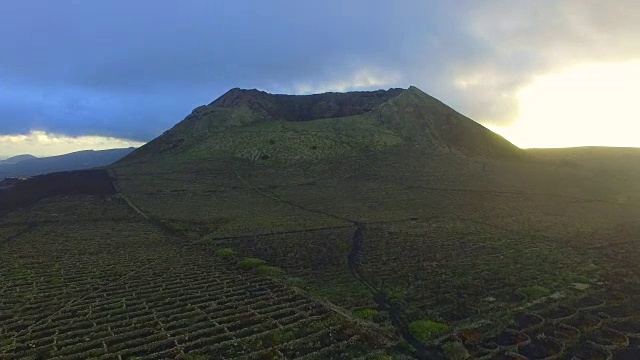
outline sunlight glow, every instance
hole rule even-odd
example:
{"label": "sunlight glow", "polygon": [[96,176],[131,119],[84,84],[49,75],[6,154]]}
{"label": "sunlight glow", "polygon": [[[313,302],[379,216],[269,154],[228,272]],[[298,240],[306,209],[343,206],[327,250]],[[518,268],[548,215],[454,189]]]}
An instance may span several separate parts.
{"label": "sunlight glow", "polygon": [[520,112],[518,117],[512,125],[504,127],[486,126],[522,148],[543,147],[605,146],[640,147],[640,109],[638,97],[640,93],[640,60],[621,63],[606,63],[581,65],[568,68],[560,72],[538,77],[518,93]]}
{"label": "sunlight glow", "polygon": [[116,148],[139,147],[145,143],[130,140],[100,136],[84,136],[74,137],[49,133],[42,131],[32,131],[28,134],[16,135],[0,135],[0,157],[4,158],[21,154],[29,154],[40,157],[45,156],[53,156],[83,150],[103,150]]}

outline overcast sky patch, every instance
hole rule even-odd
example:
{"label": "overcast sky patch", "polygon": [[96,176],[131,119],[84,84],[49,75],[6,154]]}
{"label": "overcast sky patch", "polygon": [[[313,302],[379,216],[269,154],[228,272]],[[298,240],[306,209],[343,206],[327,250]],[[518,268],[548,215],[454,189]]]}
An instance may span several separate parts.
{"label": "overcast sky patch", "polygon": [[578,64],[640,59],[640,21],[640,2],[629,0],[606,2],[591,0],[559,0],[521,1],[504,0],[466,1],[405,0],[397,1],[368,0],[311,2],[287,0],[269,2],[184,0],[179,2],[123,1],[24,0],[4,3],[0,18],[0,134],[28,134],[35,129],[74,137],[87,135],[148,141],[184,118],[193,108],[208,103],[233,87],[254,88],[281,93],[304,93],[416,86],[487,126],[507,126],[518,118],[520,109],[517,93],[539,77]]}

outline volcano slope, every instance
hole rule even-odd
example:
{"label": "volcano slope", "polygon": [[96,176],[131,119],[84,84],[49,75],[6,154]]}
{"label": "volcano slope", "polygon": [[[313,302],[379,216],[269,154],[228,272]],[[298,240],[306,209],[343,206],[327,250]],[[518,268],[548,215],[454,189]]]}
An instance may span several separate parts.
{"label": "volcano slope", "polygon": [[[274,95],[252,90],[234,89],[207,106],[200,107],[175,127],[109,168],[118,195],[112,197],[47,199],[4,217],[18,231],[25,231],[19,225],[39,215],[86,213],[94,220],[69,215],[75,227],[61,227],[56,216],[45,231],[7,236],[2,254],[21,263],[3,266],[5,279],[12,279],[14,296],[2,303],[11,320],[1,334],[1,355],[30,354],[65,356],[67,350],[81,358],[93,350],[96,356],[162,358],[200,355],[216,358],[386,358],[408,357],[443,359],[637,358],[639,345],[638,218],[640,206],[638,175],[631,165],[639,158],[633,150],[616,157],[617,161],[590,162],[591,153],[523,151],[417,89],[301,96]],[[60,245],[60,256],[69,260],[56,268],[61,274],[85,262],[87,270],[71,279],[88,279],[96,284],[87,293],[55,283],[53,275],[38,273],[42,267],[28,251],[37,243],[44,253]],[[115,340],[90,339],[67,345],[76,330],[56,321],[84,324],[77,332],[102,326]],[[50,288],[63,294],[51,297],[49,316],[42,319],[31,312],[42,299],[35,296]],[[101,251],[68,251],[88,241]],[[100,222],[126,219],[127,226]],[[115,281],[106,276],[116,267]]]}
{"label": "volcano slope", "polygon": [[234,89],[209,105],[197,109],[181,123],[112,168],[122,191],[146,213],[187,238],[215,249],[231,249],[241,257],[255,257],[281,269],[283,277],[304,288],[313,297],[326,300],[397,335],[398,341],[417,357],[478,358],[523,356],[534,359],[552,356],[595,358],[633,354],[639,344],[625,341],[639,329],[634,304],[638,297],[636,220],[639,213],[638,176],[629,165],[638,159],[637,153],[624,154],[629,161],[614,168],[588,164],[569,152],[523,151],[414,87],[404,90],[301,96],[273,95],[253,90]]}

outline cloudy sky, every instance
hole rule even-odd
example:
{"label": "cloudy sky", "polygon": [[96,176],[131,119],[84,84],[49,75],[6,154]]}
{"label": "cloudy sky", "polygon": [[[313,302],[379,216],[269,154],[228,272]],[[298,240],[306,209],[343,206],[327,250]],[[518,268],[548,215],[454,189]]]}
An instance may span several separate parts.
{"label": "cloudy sky", "polygon": [[192,0],[170,1],[134,0],[24,0],[4,2],[0,14],[0,157],[29,152],[40,156],[82,149],[137,145],[157,136],[189,114],[194,107],[210,102],[232,87],[255,88],[278,93],[306,93],[416,86],[523,147],[598,145],[640,146],[637,125],[640,115],[634,95],[640,92],[640,3],[636,0],[599,1],[593,0],[463,0],[441,1],[419,0],[330,0],[318,1],[280,0]]}

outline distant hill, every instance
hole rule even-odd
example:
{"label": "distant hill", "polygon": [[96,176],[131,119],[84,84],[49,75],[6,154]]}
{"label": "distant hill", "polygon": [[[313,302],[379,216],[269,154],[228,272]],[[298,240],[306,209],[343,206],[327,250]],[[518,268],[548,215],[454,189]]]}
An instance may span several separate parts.
{"label": "distant hill", "polygon": [[18,155],[4,160],[0,160],[0,165],[13,164],[19,163],[19,162],[27,160],[35,159],[38,158],[34,156],[29,154],[25,154],[23,155]]}
{"label": "distant hill", "polygon": [[506,158],[522,155],[521,150],[503,138],[414,87],[407,89],[395,89],[364,92],[330,93],[307,95],[277,95],[255,90],[232,89],[208,105],[197,108],[181,122],[160,136],[123,159],[121,163],[149,160],[172,159],[176,161],[225,157],[278,164],[316,160],[399,146],[416,147],[434,152],[478,157]]}
{"label": "distant hill", "polygon": [[616,147],[608,147],[588,146],[586,147],[562,148],[538,149],[527,149],[526,152],[532,156],[532,158],[544,161],[551,161],[562,166],[569,167],[574,167],[578,166],[582,168],[591,170],[602,175],[619,177],[626,177],[637,179],[640,175],[640,148]]}
{"label": "distant hill", "polygon": [[561,159],[576,162],[586,166],[590,165],[599,167],[604,166],[629,166],[638,167],[638,163],[630,164],[622,164],[629,160],[640,161],[640,148],[624,147],[584,146],[586,147],[554,148],[534,148],[525,150],[529,153],[539,158],[548,159]]}
{"label": "distant hill", "polygon": [[[131,152],[136,148],[126,148],[95,151],[92,150],[80,151],[62,155],[42,158],[30,157],[30,155],[22,155],[0,162],[0,178],[31,176],[54,172],[86,169],[108,165],[120,159]],[[14,158],[23,158],[18,162],[13,162]]]}

